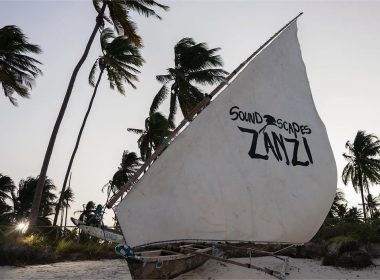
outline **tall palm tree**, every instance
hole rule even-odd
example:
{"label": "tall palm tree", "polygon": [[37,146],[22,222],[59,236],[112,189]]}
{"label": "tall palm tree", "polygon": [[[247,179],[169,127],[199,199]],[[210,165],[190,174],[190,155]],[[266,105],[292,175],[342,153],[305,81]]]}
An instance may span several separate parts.
{"label": "tall palm tree", "polygon": [[[26,179],[20,181],[18,187],[17,192],[13,197],[14,209],[16,222],[17,221],[25,219],[29,216],[31,210],[33,199],[35,193],[38,180],[38,177],[29,177]],[[56,188],[52,180],[45,178],[43,192],[39,212],[39,220],[41,221],[48,222],[49,220],[48,216],[52,214],[54,205],[55,205],[56,196],[53,192]]]}
{"label": "tall palm tree", "polygon": [[[224,80],[228,72],[220,68],[223,64],[221,56],[216,54],[221,48],[208,49],[206,43],[197,43],[191,38],[184,38],[178,42],[174,48],[174,68],[167,68],[167,74],[156,76],[156,79],[163,85],[153,100],[150,110],[150,114],[153,114],[170,93],[170,104],[169,120],[173,122],[176,112],[178,103],[183,114],[186,119],[190,118],[190,111],[204,98],[204,94],[197,85],[213,85]],[[168,86],[171,82],[170,92]]]}
{"label": "tall palm tree", "polygon": [[29,91],[32,90],[33,83],[36,77],[42,73],[41,69],[36,65],[42,64],[39,61],[27,55],[28,53],[37,54],[41,53],[40,46],[29,43],[28,39],[18,27],[13,25],[8,25],[0,29],[0,83],[2,86],[5,96],[8,97],[10,101],[13,105],[17,106],[16,98],[12,96],[15,93],[22,97],[29,97]]}
{"label": "tall palm tree", "polygon": [[6,176],[5,176],[0,173],[0,224],[7,224],[11,223],[12,219],[12,208],[9,204],[8,206],[7,200],[12,200],[12,193],[14,192],[15,186],[13,181],[10,177]]}
{"label": "tall palm tree", "polygon": [[[103,28],[104,24],[104,19],[113,24],[118,34],[129,36],[136,46],[141,46],[141,39],[136,32],[137,27],[130,17],[130,13],[133,11],[137,12],[141,15],[148,17],[153,16],[160,19],[160,18],[153,8],[160,8],[164,10],[168,10],[168,7],[160,4],[153,0],[93,0],[93,4],[98,14],[96,18],[96,23],[88,41],[86,47],[82,56],[74,69],[69,82],[67,90],[54,126],[45,155],[41,169],[38,183],[29,222],[34,225],[37,219],[39,207],[43,190],[43,184],[46,174],[57,135],[69,101],[77,75],[80,69],[87,57],[95,36],[99,29]],[[108,15],[106,14],[106,10],[108,11]]]}
{"label": "tall palm tree", "polygon": [[[102,51],[102,55],[97,58],[90,72],[89,79],[90,84],[94,87],[93,93],[80,129],[66,172],[61,192],[62,195],[65,190],[73,162],[80,143],[81,137],[94,101],[103,73],[107,74],[111,89],[117,88],[118,93],[125,94],[125,91],[123,83],[127,82],[132,88],[136,88],[134,82],[139,80],[135,74],[139,73],[137,67],[141,67],[144,61],[140,54],[139,49],[133,45],[127,37],[123,36],[116,37],[111,29],[107,28],[101,32],[100,40]],[[59,201],[58,201],[54,218],[53,225],[56,225],[59,212],[62,201],[62,197],[60,197]],[[96,83],[95,82],[95,75],[98,69],[100,71]]]}
{"label": "tall palm tree", "polygon": [[363,131],[358,131],[353,143],[347,140],[346,146],[348,153],[344,153],[343,156],[348,162],[343,171],[342,176],[342,180],[346,186],[350,180],[356,192],[360,191],[365,223],[367,219],[365,207],[364,190],[368,192],[369,184],[380,182],[380,160],[378,157],[380,154],[380,142],[378,138],[371,134],[367,134]]}
{"label": "tall palm tree", "polygon": [[137,155],[135,152],[129,152],[128,150],[124,150],[122,157],[122,160],[118,169],[113,176],[113,178],[110,187],[112,192],[116,191],[125,184],[134,173],[138,170],[141,165],[141,160]]}
{"label": "tall palm tree", "polygon": [[140,129],[128,128],[127,130],[136,134],[141,135],[138,140],[138,146],[140,150],[141,158],[145,161],[152,153],[164,140],[170,133],[174,127],[174,123],[166,118],[164,115],[159,112],[153,112],[145,121],[145,129]]}

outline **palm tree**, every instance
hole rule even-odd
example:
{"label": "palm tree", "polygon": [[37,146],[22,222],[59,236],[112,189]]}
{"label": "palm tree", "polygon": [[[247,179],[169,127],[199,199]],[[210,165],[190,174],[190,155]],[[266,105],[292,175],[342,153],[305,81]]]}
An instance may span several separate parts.
{"label": "palm tree", "polygon": [[[17,189],[17,193],[13,195],[14,210],[15,216],[15,220],[17,221],[26,219],[29,215],[31,210],[33,199],[38,181],[38,177],[29,177],[25,180],[21,180]],[[48,216],[52,214],[55,203],[54,202],[57,197],[53,192],[56,188],[52,180],[45,178],[43,192],[39,212],[40,213],[39,220],[45,224],[50,222]]]}
{"label": "palm tree", "polygon": [[166,118],[166,117],[159,112],[153,112],[145,121],[145,130],[141,129],[128,128],[127,130],[136,134],[141,135],[138,140],[138,146],[140,150],[141,158],[145,161],[152,154],[153,150],[157,148],[164,140],[170,133],[174,127],[174,123]]}
{"label": "palm tree", "polygon": [[361,221],[363,212],[359,209],[356,207],[351,207],[346,213],[344,219],[345,217],[345,221],[349,223],[359,223]]}
{"label": "palm tree", "polygon": [[37,66],[41,62],[25,54],[32,53],[37,54],[41,53],[40,46],[29,43],[27,38],[17,26],[9,25],[0,29],[0,83],[2,86],[5,96],[9,98],[10,102],[17,107],[17,101],[12,95],[15,93],[22,97],[29,97],[29,90],[32,90],[33,83],[36,77],[43,73]]}
{"label": "palm tree", "polygon": [[345,195],[343,191],[339,189],[337,189],[332,205],[328,214],[328,217],[331,218],[338,216],[337,212],[338,213],[340,205],[342,205],[347,203],[347,200],[345,199]]}
{"label": "palm tree", "polygon": [[346,215],[348,210],[347,205],[347,203],[343,204],[339,204],[337,207],[336,212],[337,217],[341,219],[344,219]]}
{"label": "palm tree", "polygon": [[[67,168],[61,193],[64,193],[74,159],[79,146],[80,140],[95,98],[99,84],[102,78],[104,72],[106,72],[110,83],[110,88],[112,89],[116,88],[122,95],[126,93],[122,82],[126,82],[134,88],[136,88],[133,82],[138,81],[136,74],[139,72],[136,67],[140,67],[144,61],[140,54],[139,50],[133,45],[127,37],[123,36],[115,37],[113,31],[107,28],[102,31],[100,38],[103,55],[97,58],[91,70],[89,77],[89,82],[94,88],[90,102],[77,137],[76,143]],[[62,198],[60,198],[57,204],[56,211],[54,218],[53,225],[56,225]],[[98,68],[100,71],[95,85],[95,75]]]}
{"label": "palm tree", "polygon": [[172,83],[170,90],[170,111],[168,119],[172,122],[176,113],[177,107],[177,100],[185,118],[189,120],[190,116],[190,111],[204,98],[204,94],[197,85],[213,85],[224,80],[228,72],[220,68],[213,68],[223,66],[222,57],[216,54],[221,48],[208,49],[206,43],[197,43],[191,38],[184,38],[176,44],[174,51],[174,68],[169,68],[167,74],[156,76],[157,80],[163,85],[153,100],[150,110],[150,115],[156,112],[161,103],[168,97],[169,93],[168,84]]}
{"label": "palm tree", "polygon": [[80,213],[79,219],[80,221],[84,221],[90,217],[95,211],[96,207],[95,202],[91,201],[90,201],[86,203],[88,204],[83,205],[83,210],[75,211],[74,214]]}
{"label": "palm tree", "polygon": [[378,211],[378,207],[380,206],[380,197],[377,197],[373,198],[372,194],[368,193],[368,194],[365,199],[366,203],[366,211],[370,213],[370,217],[373,218],[375,213]]}
{"label": "palm tree", "polygon": [[12,208],[9,204],[8,206],[7,200],[12,200],[12,193],[14,192],[15,186],[13,181],[10,177],[6,176],[5,176],[0,173],[0,224],[7,224],[11,223],[12,219]]}
{"label": "palm tree", "polygon": [[68,212],[68,208],[70,208],[70,203],[74,201],[74,194],[71,188],[69,186],[65,191],[63,197],[62,205],[61,210],[62,210],[61,219],[61,223],[60,227],[62,228],[63,222],[63,216],[65,215],[64,231],[66,229]]}
{"label": "palm tree", "polygon": [[353,143],[347,140],[346,146],[348,153],[344,153],[343,156],[348,162],[343,171],[342,176],[342,180],[346,186],[350,180],[356,192],[360,190],[365,223],[367,219],[365,207],[364,190],[368,192],[369,184],[380,182],[380,159],[376,158],[380,153],[380,142],[378,138],[371,134],[367,134],[363,131],[358,131]]}
{"label": "palm tree", "polygon": [[[129,36],[129,37],[136,46],[141,46],[141,39],[136,32],[136,24],[131,20],[130,15],[131,11],[135,11],[142,15],[148,17],[153,16],[160,19],[154,8],[158,7],[168,11],[168,7],[160,4],[153,0],[93,0],[93,4],[98,14],[96,18],[96,23],[87,44],[83,54],[72,73],[66,93],[54,126],[45,155],[41,169],[35,197],[34,197],[30,220],[31,225],[35,224],[37,219],[39,207],[43,190],[43,184],[46,174],[57,135],[69,101],[77,75],[80,69],[87,57],[95,36],[99,29],[103,28],[104,24],[104,19],[113,24],[118,34]],[[108,9],[108,15],[105,14]]]}
{"label": "palm tree", "polygon": [[134,173],[138,170],[141,165],[141,161],[140,159],[135,152],[130,152],[127,150],[123,151],[122,160],[120,166],[113,176],[113,178],[110,185],[110,190],[115,193],[118,189],[124,185]]}

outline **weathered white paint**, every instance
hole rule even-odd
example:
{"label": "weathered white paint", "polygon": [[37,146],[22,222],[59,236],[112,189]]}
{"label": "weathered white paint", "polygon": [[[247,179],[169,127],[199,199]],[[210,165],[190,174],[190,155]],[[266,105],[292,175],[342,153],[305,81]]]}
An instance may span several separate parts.
{"label": "weathered white paint", "polygon": [[[245,240],[257,241],[302,243],[311,239],[322,223],[331,205],[336,190],[337,176],[335,162],[324,125],[318,115],[312,97],[297,37],[297,27],[295,22],[283,32],[252,60],[230,85],[221,92],[215,99],[171,144],[116,208],[116,214],[127,242],[132,246],[158,241],[181,239]],[[231,119],[230,108],[237,105],[244,112],[258,112],[262,115],[268,114],[276,118],[308,126],[311,130],[311,134],[304,135],[310,148],[314,163],[307,166],[297,166],[287,165],[284,160],[278,162],[270,151],[268,160],[252,158],[248,155],[252,140],[252,134],[240,131],[238,126],[259,131],[265,123],[255,124]],[[300,133],[295,137],[279,127],[272,125],[265,130],[271,138],[272,132],[300,141],[298,159],[305,162],[308,158]],[[258,141],[258,153],[265,154],[262,131]],[[286,147],[291,161],[294,144],[286,142]]]}

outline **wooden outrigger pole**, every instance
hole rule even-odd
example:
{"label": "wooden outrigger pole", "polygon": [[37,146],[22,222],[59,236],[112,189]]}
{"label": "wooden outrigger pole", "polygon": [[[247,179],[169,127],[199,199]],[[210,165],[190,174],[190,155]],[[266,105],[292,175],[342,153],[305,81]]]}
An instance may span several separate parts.
{"label": "wooden outrigger pole", "polygon": [[243,62],[222,82],[209,94],[205,96],[203,100],[196,106],[191,110],[189,118],[182,120],[178,127],[170,134],[166,140],[167,143],[160,145],[155,151],[144,163],[136,173],[129,179],[127,183],[122,186],[116,194],[111,198],[107,204],[107,208],[111,208],[123,194],[127,191],[137,182],[139,178],[164,150],[170,142],[174,140],[174,139],[182,129],[196,117],[210,102],[215,95],[223,88],[227,85],[229,81],[233,79],[238,73],[245,66],[261,51],[274,39],[283,31],[287,28],[303,14],[301,11],[300,13],[272,36]]}
{"label": "wooden outrigger pole", "polygon": [[243,267],[257,270],[263,272],[276,278],[281,280],[285,280],[286,276],[286,271],[288,264],[288,258],[283,259],[284,263],[283,268],[281,272],[264,267],[260,267],[252,264],[250,263],[243,263],[236,261],[212,255],[205,253],[199,252],[193,251],[195,250],[181,249],[186,252],[190,252],[193,254],[204,256],[210,259],[213,259],[222,262],[234,265]]}

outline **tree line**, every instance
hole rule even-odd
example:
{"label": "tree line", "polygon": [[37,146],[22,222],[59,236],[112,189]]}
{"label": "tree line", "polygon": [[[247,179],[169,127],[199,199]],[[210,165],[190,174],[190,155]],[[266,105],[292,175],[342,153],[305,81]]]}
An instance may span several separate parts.
{"label": "tree line", "polygon": [[[66,212],[73,197],[72,190],[67,187],[72,166],[101,81],[106,77],[110,88],[122,94],[126,94],[125,84],[135,90],[138,79],[139,69],[145,62],[140,52],[142,45],[142,39],[137,31],[137,26],[130,15],[133,11],[143,16],[162,19],[157,10],[167,11],[169,7],[152,0],[131,0],[127,1],[101,0],[93,0],[93,5],[97,13],[95,24],[82,56],[73,70],[62,105],[53,128],[39,176],[20,181],[18,188],[7,175],[0,175],[5,183],[1,185],[1,217],[6,222],[11,222],[20,218],[29,219],[32,225],[43,219],[47,222],[49,216],[54,214],[52,224],[57,225],[60,213]],[[156,76],[157,81],[162,84],[152,101],[148,115],[145,120],[143,128],[128,128],[128,131],[139,135],[138,144],[140,155],[126,150],[122,155],[122,162],[107,186],[108,194],[114,193],[125,183],[165,140],[174,128],[175,117],[179,107],[185,119],[189,119],[191,110],[206,97],[206,93],[202,90],[202,86],[219,84],[229,73],[222,68],[224,62],[218,52],[220,48],[209,48],[205,42],[197,43],[193,38],[187,37],[180,40],[174,47],[173,65],[164,74]],[[95,61],[89,73],[88,82],[94,88],[69,161],[60,193],[58,198],[53,192],[56,188],[46,174],[57,134],[68,104],[78,72],[86,59],[98,32],[101,52]],[[0,29],[0,81],[4,94],[13,105],[17,105],[16,94],[22,97],[29,97],[35,79],[42,74],[41,63],[29,55],[41,53],[41,49],[38,45],[32,44],[20,28],[14,25],[9,25]],[[347,153],[342,154],[348,162],[343,171],[342,178],[344,184],[352,183],[355,191],[360,193],[362,202],[362,212],[366,222],[368,213],[372,218],[377,212],[372,207],[370,213],[366,209],[375,200],[370,193],[370,185],[380,183],[380,142],[376,136],[359,130],[354,140],[346,143]],[[169,110],[167,116],[158,110],[165,99],[169,99]],[[90,202],[88,209],[88,213],[94,210]],[[61,214],[61,221],[67,220]],[[339,215],[334,210],[331,215]],[[14,205],[9,205],[10,200]],[[342,207],[343,203],[337,203]]]}

